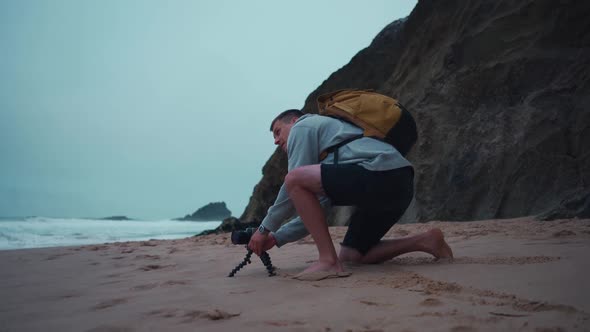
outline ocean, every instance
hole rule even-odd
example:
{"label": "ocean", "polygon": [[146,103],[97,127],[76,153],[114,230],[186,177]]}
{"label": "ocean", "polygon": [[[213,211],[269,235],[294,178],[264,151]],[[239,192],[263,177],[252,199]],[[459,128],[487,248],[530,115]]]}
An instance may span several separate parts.
{"label": "ocean", "polygon": [[163,220],[115,220],[33,217],[24,218],[0,218],[0,250],[82,245],[93,244],[99,244],[108,242],[139,241],[153,239],[175,239],[189,237],[209,229],[215,229],[222,221],[195,222],[191,221]]}

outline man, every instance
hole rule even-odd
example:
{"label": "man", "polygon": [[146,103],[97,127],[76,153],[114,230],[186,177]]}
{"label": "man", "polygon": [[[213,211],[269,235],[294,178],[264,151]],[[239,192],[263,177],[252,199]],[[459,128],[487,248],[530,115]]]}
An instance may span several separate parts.
{"label": "man", "polygon": [[[414,172],[411,164],[390,144],[368,137],[354,140],[338,149],[338,163],[334,164],[334,153],[330,153],[325,159],[320,160],[320,153],[345,140],[361,134],[363,130],[345,121],[325,116],[305,114],[298,110],[288,110],[276,116],[271,125],[275,144],[288,154],[288,172],[274,204],[269,210],[259,229],[252,237],[248,246],[258,255],[274,247],[295,241],[309,234],[313,237],[319,253],[318,261],[298,275],[303,276],[315,273],[336,274],[343,271],[342,262],[368,263],[380,263],[402,254],[415,251],[427,252],[438,258],[452,258],[452,252],[439,228],[417,235],[398,239],[380,240],[403,214],[413,198],[413,180]],[[356,206],[338,256],[330,236],[326,219],[326,213],[332,205],[352,205]],[[297,217],[282,226],[281,222],[297,213]]]}

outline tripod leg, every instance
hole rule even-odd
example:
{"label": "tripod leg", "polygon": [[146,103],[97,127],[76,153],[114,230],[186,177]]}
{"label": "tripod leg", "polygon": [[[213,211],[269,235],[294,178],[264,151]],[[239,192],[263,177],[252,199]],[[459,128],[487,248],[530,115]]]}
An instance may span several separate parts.
{"label": "tripod leg", "polygon": [[270,256],[267,252],[263,252],[260,256],[260,258],[265,266],[268,272],[269,276],[273,276],[277,274],[275,272],[275,268],[272,264]]}
{"label": "tripod leg", "polygon": [[251,262],[250,258],[253,252],[251,251],[253,250],[248,249],[248,251],[245,257],[242,262],[241,262],[229,273],[228,277],[234,277],[235,274],[242,268],[248,264],[252,263]]}

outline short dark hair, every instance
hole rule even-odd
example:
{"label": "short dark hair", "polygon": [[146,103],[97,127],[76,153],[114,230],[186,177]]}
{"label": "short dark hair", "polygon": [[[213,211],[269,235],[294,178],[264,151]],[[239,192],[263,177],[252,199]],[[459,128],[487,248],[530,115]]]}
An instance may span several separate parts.
{"label": "short dark hair", "polygon": [[270,127],[270,131],[272,132],[275,122],[279,120],[286,123],[290,121],[294,118],[298,118],[304,115],[304,114],[301,110],[295,109],[290,109],[285,111],[284,111],[277,116],[272,122]]}

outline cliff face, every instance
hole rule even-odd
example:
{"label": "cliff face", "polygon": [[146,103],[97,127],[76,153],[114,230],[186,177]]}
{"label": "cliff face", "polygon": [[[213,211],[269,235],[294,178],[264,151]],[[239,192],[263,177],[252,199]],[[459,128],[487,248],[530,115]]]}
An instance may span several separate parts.
{"label": "cliff face", "polygon": [[[419,127],[419,140],[407,157],[416,168],[416,198],[404,217],[404,221],[451,220],[469,220],[536,215],[546,218],[590,216],[590,19],[590,3],[583,1],[496,1],[420,1],[409,17],[392,23],[375,38],[370,46],[360,52],[345,66],[333,74],[307,97],[303,111],[316,113],[316,97],[323,93],[343,88],[371,88],[400,100],[413,114]],[[241,219],[245,221],[260,221],[275,198],[285,173],[285,156],[278,150],[265,165],[263,178],[257,186]]]}
{"label": "cliff face", "polygon": [[249,203],[239,220],[245,223],[251,222],[258,224],[262,221],[269,207],[274,203],[287,171],[287,155],[278,147],[262,169],[263,177],[259,183],[254,188],[253,194],[250,198]]}

